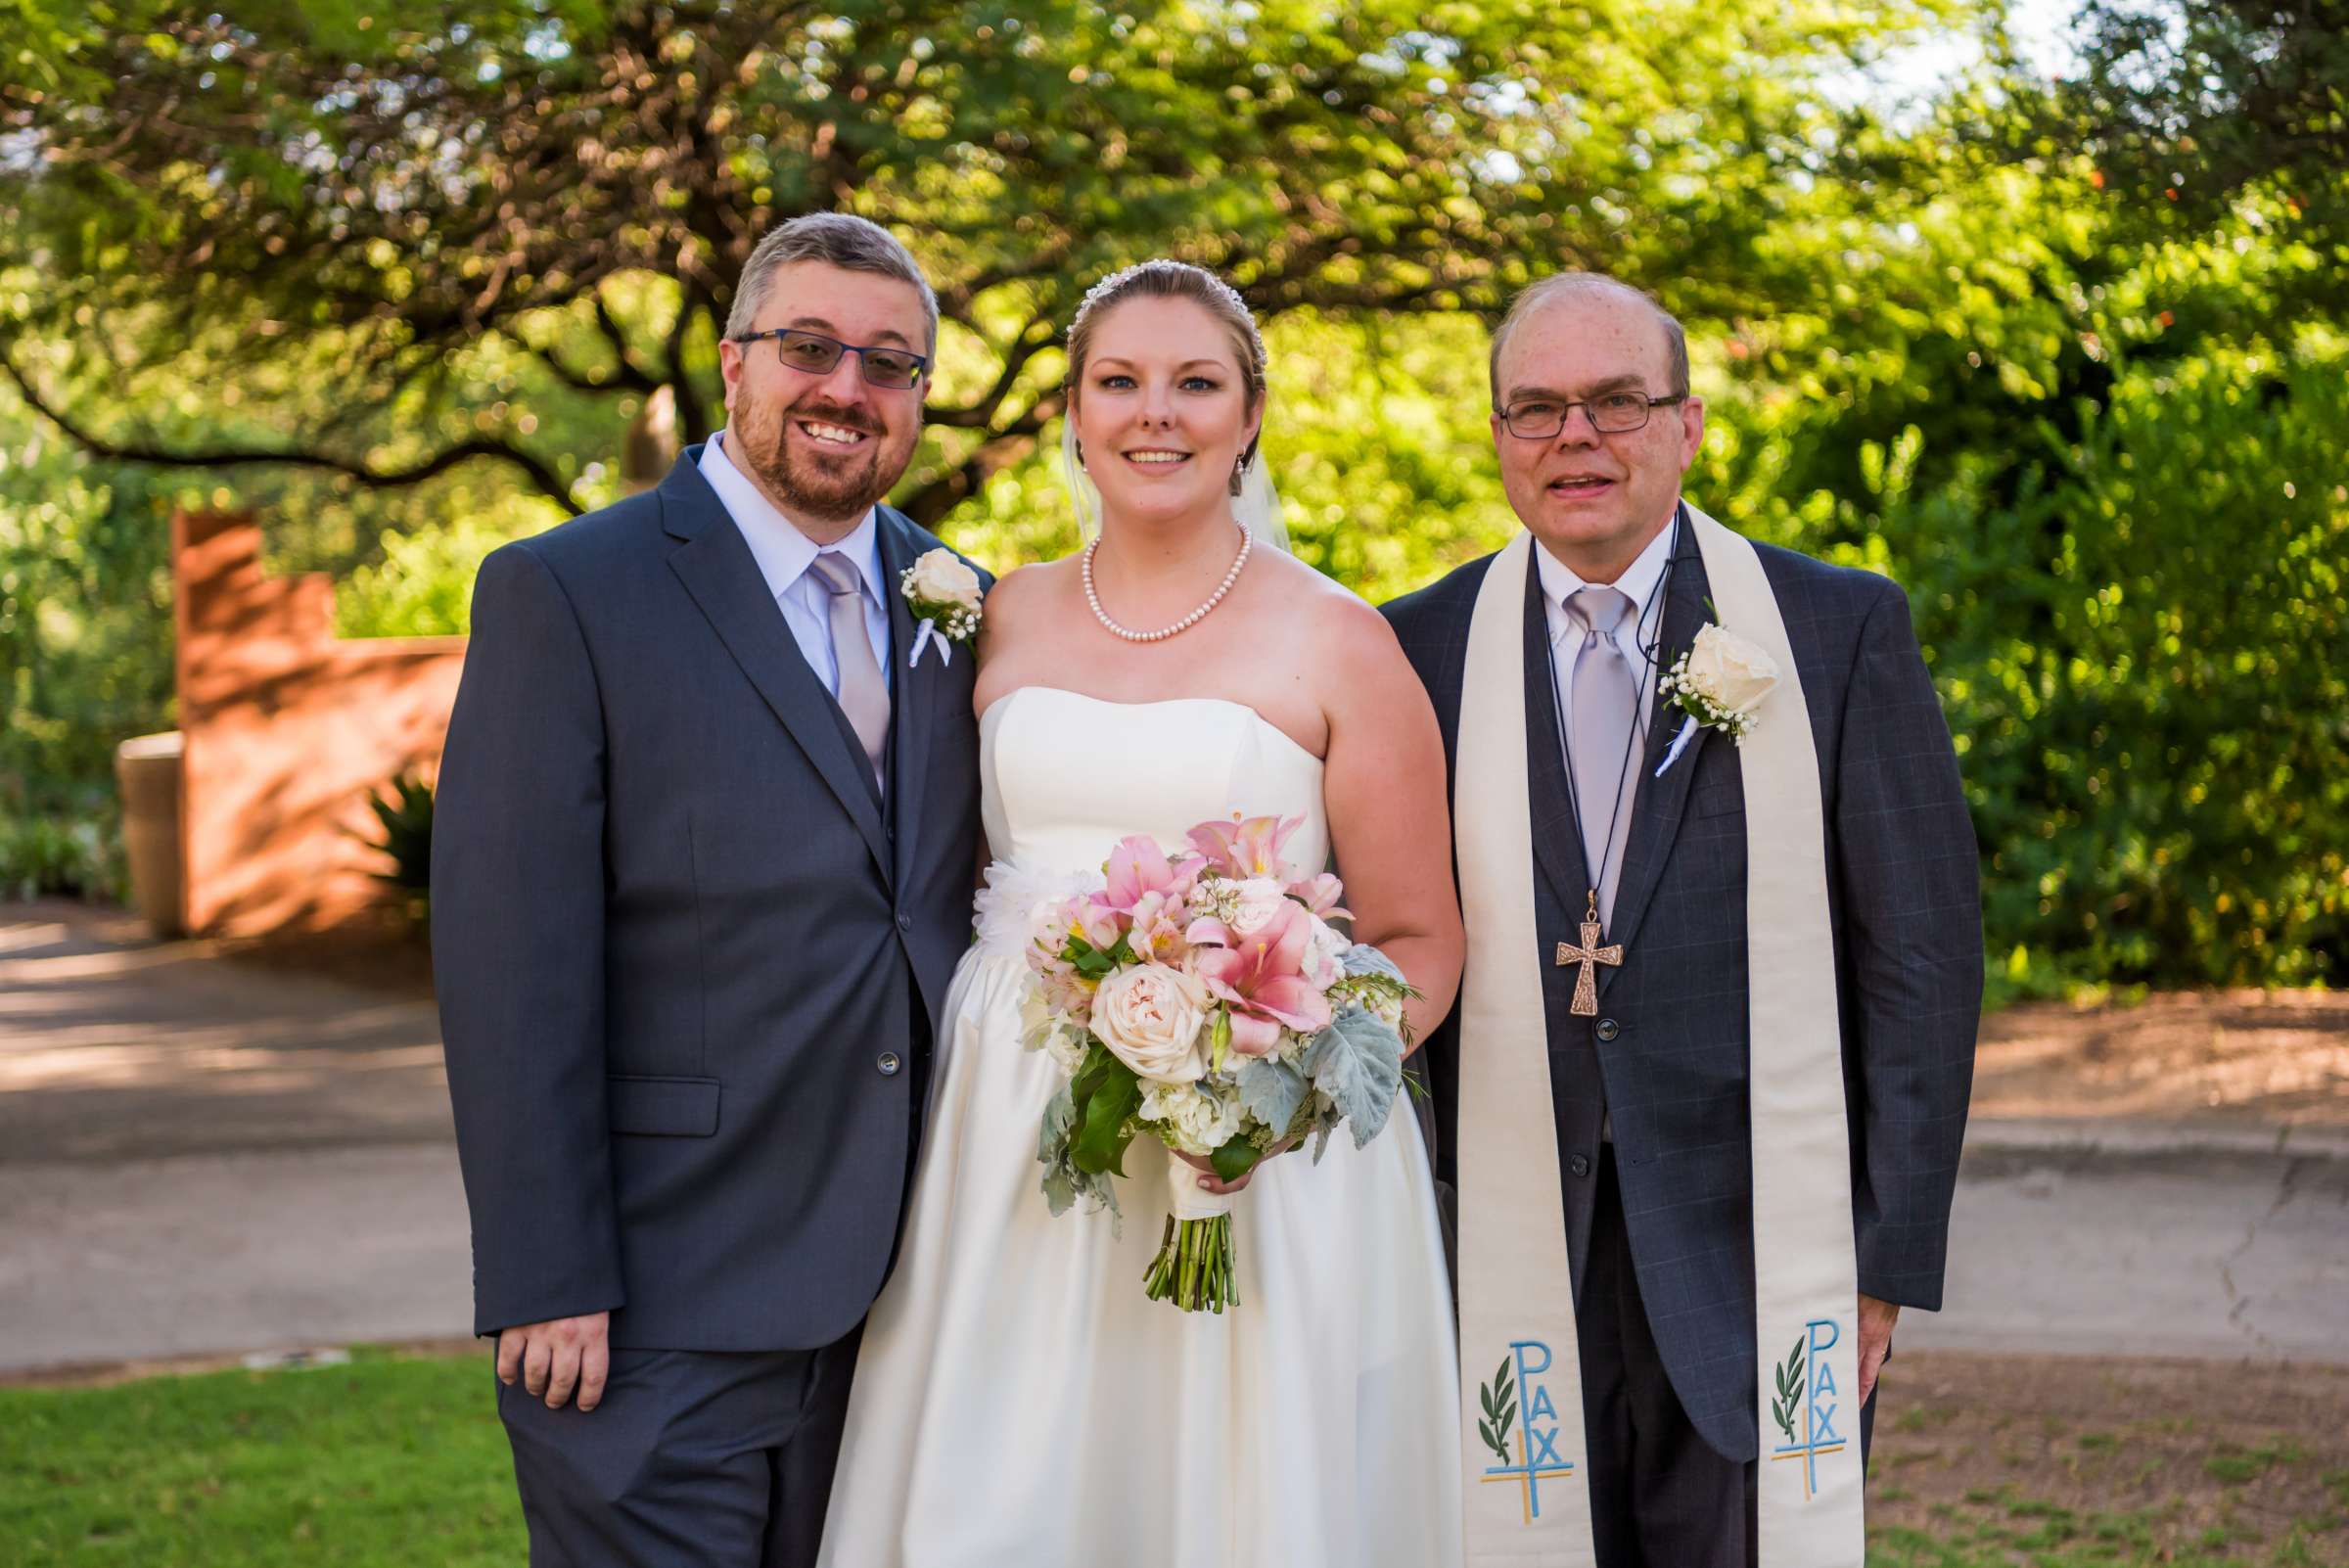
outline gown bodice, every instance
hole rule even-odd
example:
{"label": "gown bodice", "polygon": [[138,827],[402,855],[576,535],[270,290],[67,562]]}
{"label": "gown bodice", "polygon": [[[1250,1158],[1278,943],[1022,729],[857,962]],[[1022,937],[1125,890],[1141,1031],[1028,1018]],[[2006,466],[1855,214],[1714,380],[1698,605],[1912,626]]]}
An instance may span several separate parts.
{"label": "gown bodice", "polygon": [[1222,698],[1181,698],[1142,703],[1116,702],[1051,687],[1024,685],[995,700],[980,717],[983,819],[992,856],[1041,872],[1097,871],[1120,839],[1136,833],[1150,835],[1172,855],[1193,826],[1213,818],[1269,815],[1305,818],[1282,846],[1281,857],[1302,876],[1320,871],[1328,861],[1329,838],[1322,797],[1323,762],[1251,708]]}

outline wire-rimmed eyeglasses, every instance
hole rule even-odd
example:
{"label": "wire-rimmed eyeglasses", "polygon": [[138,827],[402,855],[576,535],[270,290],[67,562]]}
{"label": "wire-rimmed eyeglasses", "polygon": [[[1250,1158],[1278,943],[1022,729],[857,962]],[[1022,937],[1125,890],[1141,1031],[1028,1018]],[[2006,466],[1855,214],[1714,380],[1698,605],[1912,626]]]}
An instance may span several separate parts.
{"label": "wire-rimmed eyeglasses", "polygon": [[782,365],[813,376],[831,373],[845,352],[858,355],[862,379],[872,387],[897,390],[913,388],[928,364],[928,356],[898,347],[851,345],[823,335],[796,328],[781,328],[736,336],[732,341],[745,346],[769,338],[775,341]]}
{"label": "wire-rimmed eyeglasses", "polygon": [[1584,408],[1593,429],[1600,434],[1626,434],[1638,431],[1649,422],[1653,407],[1685,402],[1686,393],[1652,397],[1635,390],[1602,393],[1594,398],[1570,400],[1539,397],[1523,399],[1498,412],[1510,434],[1524,439],[1551,439],[1561,435],[1575,407]]}

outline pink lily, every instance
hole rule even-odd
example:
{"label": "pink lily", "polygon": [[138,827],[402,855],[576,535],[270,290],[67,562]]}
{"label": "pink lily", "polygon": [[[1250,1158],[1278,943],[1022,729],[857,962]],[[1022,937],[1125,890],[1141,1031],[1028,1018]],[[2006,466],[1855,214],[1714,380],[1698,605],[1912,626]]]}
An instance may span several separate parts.
{"label": "pink lily", "polygon": [[[1313,932],[1313,919],[1301,906],[1287,902],[1273,920],[1237,945],[1200,947],[1194,954],[1194,969],[1213,994],[1229,1004],[1232,1048],[1245,1055],[1265,1055],[1274,1048],[1283,1025],[1302,1034],[1313,1034],[1328,1026],[1331,1014],[1325,996],[1303,977],[1302,965]],[[1219,922],[1201,921],[1192,925],[1191,940],[1214,935],[1201,929],[1212,926],[1227,940],[1230,935]]]}
{"label": "pink lily", "polygon": [[1344,893],[1341,879],[1331,873],[1323,872],[1313,877],[1291,884],[1287,890],[1290,896],[1300,900],[1308,910],[1325,920],[1352,919],[1351,912],[1339,905],[1338,900]]}
{"label": "pink lily", "polygon": [[1186,837],[1211,866],[1233,879],[1282,875],[1284,869],[1278,855],[1281,846],[1305,818],[1301,815],[1284,820],[1273,816],[1262,816],[1232,821],[1213,820],[1200,823]]}
{"label": "pink lily", "polygon": [[1113,852],[1105,868],[1107,880],[1104,890],[1091,896],[1093,905],[1128,916],[1145,897],[1154,894],[1176,899],[1187,894],[1195,883],[1200,861],[1188,855],[1172,862],[1153,839],[1142,834],[1123,838]]}

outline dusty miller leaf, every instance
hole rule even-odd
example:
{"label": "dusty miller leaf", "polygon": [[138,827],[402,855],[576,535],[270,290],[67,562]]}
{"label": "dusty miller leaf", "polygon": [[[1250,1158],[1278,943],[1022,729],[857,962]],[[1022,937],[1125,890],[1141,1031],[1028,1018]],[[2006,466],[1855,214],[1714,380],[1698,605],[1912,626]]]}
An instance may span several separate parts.
{"label": "dusty miller leaf", "polygon": [[1393,1029],[1365,1010],[1350,1007],[1313,1040],[1303,1061],[1313,1086],[1328,1096],[1351,1128],[1357,1148],[1362,1147],[1382,1130],[1402,1084],[1402,1039]]}
{"label": "dusty miller leaf", "polygon": [[1259,1056],[1249,1061],[1237,1075],[1237,1087],[1243,1109],[1269,1129],[1280,1130],[1288,1128],[1310,1087],[1306,1076],[1293,1063]]}

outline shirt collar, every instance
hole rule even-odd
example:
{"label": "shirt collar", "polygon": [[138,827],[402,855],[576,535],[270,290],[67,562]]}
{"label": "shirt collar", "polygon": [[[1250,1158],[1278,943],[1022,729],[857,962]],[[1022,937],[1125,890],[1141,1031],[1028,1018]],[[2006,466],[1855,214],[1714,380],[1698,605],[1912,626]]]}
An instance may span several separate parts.
{"label": "shirt collar", "polygon": [[[1671,559],[1676,527],[1667,525],[1611,586],[1629,596],[1634,606],[1626,625],[1641,625]],[[1560,561],[1538,541],[1534,552],[1543,591],[1548,606],[1553,642],[1567,621],[1564,607],[1573,594],[1591,584]]]}
{"label": "shirt collar", "polygon": [[792,523],[735,464],[724,450],[722,430],[706,441],[699,469],[740,530],[772,595],[779,597],[798,582],[823,548],[840,551],[856,567],[868,596],[885,605],[879,581],[877,508],[869,509],[853,530],[833,545],[820,547]]}

